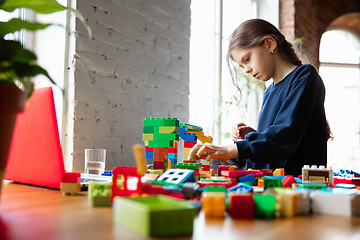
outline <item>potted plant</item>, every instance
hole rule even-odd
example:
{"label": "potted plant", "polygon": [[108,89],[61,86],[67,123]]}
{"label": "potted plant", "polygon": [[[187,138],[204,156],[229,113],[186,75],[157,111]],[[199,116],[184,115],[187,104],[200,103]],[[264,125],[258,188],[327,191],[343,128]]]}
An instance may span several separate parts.
{"label": "potted plant", "polygon": [[[33,77],[39,74],[43,74],[54,84],[54,82],[48,74],[46,70],[36,64],[36,55],[32,52],[23,48],[20,42],[13,40],[6,40],[5,37],[8,33],[13,33],[21,29],[25,29],[33,31],[45,28],[52,24],[33,23],[15,18],[5,22],[0,22],[0,117],[0,192],[7,159],[8,155],[17,114],[23,111],[26,99],[30,97],[34,88]],[[26,8],[40,14],[48,14],[66,10],[73,11],[82,22],[87,29],[90,37],[91,35],[91,30],[84,20],[80,12],[74,9],[64,7],[54,0],[0,0],[0,10],[11,12],[19,8]]]}

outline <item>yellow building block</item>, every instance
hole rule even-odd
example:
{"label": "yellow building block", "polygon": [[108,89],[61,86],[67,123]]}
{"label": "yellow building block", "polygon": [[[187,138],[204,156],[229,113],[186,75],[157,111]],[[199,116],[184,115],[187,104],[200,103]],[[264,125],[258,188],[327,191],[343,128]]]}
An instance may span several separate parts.
{"label": "yellow building block", "polygon": [[223,218],[226,210],[225,203],[225,193],[223,192],[203,192],[202,195],[201,199],[202,205],[202,210],[204,211],[205,217],[212,217]]}
{"label": "yellow building block", "polygon": [[285,173],[284,168],[280,168],[276,169],[273,173],[273,176],[285,176]]}
{"label": "yellow building block", "polygon": [[81,191],[81,186],[79,182],[77,183],[65,183],[61,182],[60,185],[60,190],[64,195],[68,194],[71,195],[75,195],[79,192]]}
{"label": "yellow building block", "polygon": [[153,141],[154,139],[154,134],[143,134],[143,140],[146,141]]}
{"label": "yellow building block", "polygon": [[173,133],[178,131],[179,127],[177,126],[160,126],[159,129],[159,133]]}

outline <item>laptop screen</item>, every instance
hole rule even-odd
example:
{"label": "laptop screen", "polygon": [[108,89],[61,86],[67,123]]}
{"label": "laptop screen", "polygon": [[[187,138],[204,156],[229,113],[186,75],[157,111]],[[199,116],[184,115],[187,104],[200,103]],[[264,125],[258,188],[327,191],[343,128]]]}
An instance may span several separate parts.
{"label": "laptop screen", "polygon": [[6,168],[6,173],[4,179],[16,182],[40,186],[60,189],[60,184],[62,175],[65,171],[57,124],[52,87],[38,88],[34,90],[33,94],[28,101],[23,112],[18,115],[16,122]]}

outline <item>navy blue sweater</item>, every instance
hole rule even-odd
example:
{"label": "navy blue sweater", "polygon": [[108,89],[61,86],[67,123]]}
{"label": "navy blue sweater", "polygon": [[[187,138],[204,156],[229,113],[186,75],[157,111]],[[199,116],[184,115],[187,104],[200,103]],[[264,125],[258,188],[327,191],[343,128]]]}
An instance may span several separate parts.
{"label": "navy blue sweater", "polygon": [[299,66],[282,80],[279,83],[270,85],[264,93],[263,102],[259,117],[258,128],[256,132],[252,132],[246,135],[244,140],[236,141],[238,151],[239,159],[247,159],[246,168],[259,169],[269,169],[284,168],[286,175],[301,175],[301,170],[304,165],[326,165],[327,161],[327,129],[325,112],[324,108],[325,88],[323,83],[315,68],[308,64]]}

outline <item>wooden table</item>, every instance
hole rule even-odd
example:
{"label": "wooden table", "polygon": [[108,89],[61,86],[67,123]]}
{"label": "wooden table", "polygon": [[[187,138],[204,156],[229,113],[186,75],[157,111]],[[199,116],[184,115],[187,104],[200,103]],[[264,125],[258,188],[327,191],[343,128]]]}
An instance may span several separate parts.
{"label": "wooden table", "polygon": [[[0,240],[27,240],[38,239],[42,240],[63,239],[83,239],[87,240],[98,239],[145,239],[114,224],[112,217],[112,209],[108,207],[92,207],[92,203],[87,198],[87,192],[82,192],[76,196],[63,196],[61,191],[12,183],[4,183],[0,203]],[[315,215],[299,216],[289,219],[282,218],[269,220],[233,220],[228,216],[223,219],[205,219],[202,211],[195,219],[193,236],[175,238],[179,240],[184,239],[229,240],[234,239],[288,239],[292,240],[301,239],[332,239],[341,240],[360,239],[360,217],[342,217],[326,215]]]}

